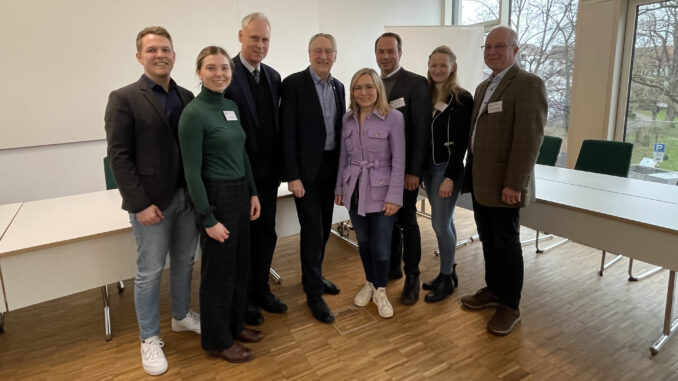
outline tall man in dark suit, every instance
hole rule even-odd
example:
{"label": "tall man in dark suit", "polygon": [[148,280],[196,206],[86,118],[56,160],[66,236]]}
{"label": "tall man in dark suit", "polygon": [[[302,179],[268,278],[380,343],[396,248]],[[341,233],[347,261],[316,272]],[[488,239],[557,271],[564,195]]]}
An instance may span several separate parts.
{"label": "tall man in dark suit", "polygon": [[330,75],[330,71],[336,59],[336,41],[330,34],[319,33],[313,36],[309,43],[309,53],[310,67],[287,77],[281,84],[281,111],[285,176],[289,189],[294,195],[300,227],[300,254],[302,269],[302,282],[313,316],[323,322],[330,323],[334,321],[334,316],[322,297],[323,293],[338,294],[339,290],[334,284],[322,277],[322,265],[326,244],[330,234],[334,199],[334,187],[337,175],[342,119],[345,109],[345,92],[343,84]]}
{"label": "tall man in dark suit", "polygon": [[520,320],[519,306],[523,281],[523,260],[519,234],[519,209],[530,204],[535,196],[534,168],[543,136],[543,131],[547,115],[547,97],[544,83],[539,77],[520,69],[514,60],[518,51],[516,31],[502,26],[493,29],[487,36],[484,48],[484,61],[493,74],[476,88],[466,172],[467,177],[465,184],[471,187],[475,220],[483,247],[486,286],[472,295],[464,296],[461,301],[466,308],[475,309],[496,307],[495,315],[488,322],[487,329],[490,333],[501,336],[509,334]]}
{"label": "tall man in dark suit", "polygon": [[173,330],[200,332],[200,316],[189,310],[193,261],[198,237],[194,211],[187,194],[177,134],[178,121],[184,107],[193,97],[192,93],[176,84],[169,76],[175,60],[171,37],[163,27],[147,27],[137,35],[137,60],[144,68],[144,73],[138,81],[111,93],[105,113],[105,125],[110,163],[123,201],[122,208],[128,211],[138,247],[137,270],[134,292],[136,314],[140,331],[142,364],[145,371],[153,376],[164,373],[168,366],[162,350],[163,343],[159,336],[159,300],[161,276],[168,251],[170,259],[170,286]]}
{"label": "tall man in dark suit", "polygon": [[233,81],[225,93],[225,97],[235,101],[240,111],[242,125],[246,133],[246,148],[250,161],[260,199],[261,213],[259,219],[251,222],[251,236],[250,255],[251,261],[248,291],[248,306],[244,316],[246,324],[257,325],[264,321],[258,307],[272,313],[281,313],[287,311],[287,306],[271,292],[268,282],[268,276],[277,239],[275,228],[275,220],[277,200],[277,190],[280,184],[280,164],[281,160],[278,112],[279,102],[279,90],[281,79],[278,72],[261,62],[266,57],[269,47],[271,31],[269,20],[263,13],[252,13],[242,18],[242,27],[238,34],[241,45],[241,51],[234,59]]}
{"label": "tall man in dark suit", "polygon": [[420,284],[419,279],[419,264],[421,257],[421,243],[419,227],[416,217],[416,204],[419,184],[422,174],[427,147],[432,111],[431,95],[426,78],[405,70],[399,63],[402,52],[402,40],[398,34],[388,32],[381,35],[375,42],[375,55],[391,106],[402,112],[405,122],[406,155],[405,180],[405,190],[403,196],[403,207],[397,212],[394,228],[391,253],[389,279],[402,278],[401,261],[403,262],[406,277],[400,301],[404,304],[409,305],[416,303],[419,297]]}

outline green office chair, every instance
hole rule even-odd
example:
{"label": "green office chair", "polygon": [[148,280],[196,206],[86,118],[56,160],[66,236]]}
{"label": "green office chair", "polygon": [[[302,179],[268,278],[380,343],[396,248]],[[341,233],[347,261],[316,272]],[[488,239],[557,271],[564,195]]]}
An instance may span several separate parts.
{"label": "green office chair", "polygon": [[[562,138],[551,136],[544,136],[542,144],[541,143],[539,154],[537,160],[537,164],[549,166],[555,166],[559,155],[562,144]],[[540,237],[540,232],[537,230],[535,238],[521,241],[523,245],[534,242],[537,253],[543,253],[568,241],[566,238],[554,244],[542,249],[539,248],[539,242],[540,238],[543,240],[554,238],[550,233]]]}
{"label": "green office chair", "polygon": [[106,189],[109,190],[113,189],[117,189],[117,183],[114,176],[111,168],[109,158],[104,156],[103,161],[104,171],[105,177]]}
{"label": "green office chair", "polygon": [[[633,143],[601,140],[584,140],[579,154],[574,169],[590,172],[621,177],[627,177],[629,172],[633,146]],[[602,277],[604,270],[620,260],[624,256],[618,255],[607,263],[605,261],[606,251],[602,251],[601,265],[598,274]],[[630,266],[629,272],[632,270]]]}
{"label": "green office chair", "polygon": [[[113,174],[110,164],[109,158],[107,156],[103,158],[103,163],[105,179],[106,186],[106,190],[117,189],[117,183]],[[124,283],[122,280],[117,283],[118,293],[122,293],[124,290]]]}
{"label": "green office chair", "polygon": [[562,144],[562,138],[551,136],[544,136],[543,141],[540,147],[540,151],[537,160],[537,164],[551,166],[555,166],[559,155]]}

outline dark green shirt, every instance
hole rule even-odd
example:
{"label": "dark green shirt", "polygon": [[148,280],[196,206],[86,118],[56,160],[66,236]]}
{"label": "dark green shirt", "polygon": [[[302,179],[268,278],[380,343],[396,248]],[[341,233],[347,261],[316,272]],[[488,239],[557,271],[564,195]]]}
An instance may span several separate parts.
{"label": "dark green shirt", "polygon": [[249,160],[245,150],[245,143],[246,135],[240,123],[240,117],[238,109],[234,102],[223,97],[223,93],[217,93],[203,87],[199,95],[185,107],[179,121],[178,131],[186,180],[190,197],[199,215],[204,217],[202,221],[203,227],[212,227],[218,222],[211,210],[202,178],[217,179],[236,179],[246,177],[250,185],[250,195],[257,195]]}

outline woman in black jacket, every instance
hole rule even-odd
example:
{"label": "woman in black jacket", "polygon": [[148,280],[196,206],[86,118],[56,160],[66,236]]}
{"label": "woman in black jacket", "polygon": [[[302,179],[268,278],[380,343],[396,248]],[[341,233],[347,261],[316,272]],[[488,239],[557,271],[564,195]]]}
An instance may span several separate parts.
{"label": "woman in black jacket", "polygon": [[454,212],[464,176],[464,167],[463,160],[467,150],[473,103],[472,95],[458,85],[456,57],[450,48],[445,45],[435,48],[429,57],[428,68],[428,80],[432,94],[432,108],[433,116],[430,128],[431,140],[423,179],[428,199],[431,205],[432,225],[437,238],[440,255],[440,273],[435,279],[423,284],[423,288],[430,291],[425,298],[425,302],[434,302],[442,300],[452,293],[458,285],[455,260],[456,232],[454,225]]}

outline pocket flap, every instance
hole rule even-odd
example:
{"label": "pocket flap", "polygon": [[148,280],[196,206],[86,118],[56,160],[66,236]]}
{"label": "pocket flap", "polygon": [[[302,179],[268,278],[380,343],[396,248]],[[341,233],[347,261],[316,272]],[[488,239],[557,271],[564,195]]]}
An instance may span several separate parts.
{"label": "pocket flap", "polygon": [[388,134],[388,131],[383,129],[373,129],[368,131],[368,136],[371,138],[383,139],[387,138]]}

